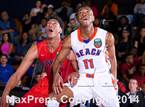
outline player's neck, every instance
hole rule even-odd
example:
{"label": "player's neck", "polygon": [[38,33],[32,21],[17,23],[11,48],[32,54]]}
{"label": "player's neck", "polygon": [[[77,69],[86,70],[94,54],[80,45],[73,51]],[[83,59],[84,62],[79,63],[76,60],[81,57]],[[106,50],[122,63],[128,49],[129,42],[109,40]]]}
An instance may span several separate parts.
{"label": "player's neck", "polygon": [[59,44],[61,40],[60,38],[54,38],[52,39],[48,39],[48,45],[49,51],[53,52],[54,50],[55,52],[55,48],[56,50],[59,46]]}
{"label": "player's neck", "polygon": [[81,35],[84,39],[88,39],[94,32],[94,27],[95,26],[91,25],[87,27],[82,27],[84,26],[80,27]]}

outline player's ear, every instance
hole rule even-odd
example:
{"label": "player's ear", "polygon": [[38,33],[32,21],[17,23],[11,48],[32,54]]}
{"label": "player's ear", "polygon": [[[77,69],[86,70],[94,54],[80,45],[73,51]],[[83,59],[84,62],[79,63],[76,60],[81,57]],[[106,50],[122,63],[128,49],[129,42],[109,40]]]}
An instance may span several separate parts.
{"label": "player's ear", "polygon": [[59,33],[62,34],[62,30],[61,27]]}

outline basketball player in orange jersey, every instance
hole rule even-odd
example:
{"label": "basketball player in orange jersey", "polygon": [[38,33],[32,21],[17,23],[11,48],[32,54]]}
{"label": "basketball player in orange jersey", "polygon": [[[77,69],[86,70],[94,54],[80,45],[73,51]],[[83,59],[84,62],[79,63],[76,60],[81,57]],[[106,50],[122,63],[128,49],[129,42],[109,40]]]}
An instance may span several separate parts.
{"label": "basketball player in orange jersey", "polygon": [[[100,28],[96,28],[93,26],[94,16],[92,11],[90,7],[86,6],[79,8],[77,12],[77,17],[80,24],[80,26],[78,29],[71,33],[69,37],[65,39],[65,40],[62,47],[63,47],[53,65],[53,70],[54,76],[53,87],[54,93],[52,93],[50,97],[56,98],[58,100],[57,101],[52,99],[52,100],[48,102],[48,107],[54,106],[58,106],[58,102],[62,102],[71,101],[72,105],[77,105],[77,104],[91,99],[95,99],[96,103],[99,107],[119,107],[119,103],[117,93],[116,87],[114,87],[114,82],[116,78],[117,72],[117,64],[115,52],[114,39],[113,35],[105,30],[104,30]],[[72,49],[75,54],[79,68],[77,74],[73,76],[73,78],[78,80],[76,84],[70,82],[70,83],[63,85],[62,77],[60,75],[58,71],[62,62],[66,57],[69,53],[71,49]],[[73,97],[73,101],[71,100],[72,98],[70,97]]]}
{"label": "basketball player in orange jersey", "polygon": [[[47,73],[47,77],[39,81],[38,84],[34,85],[24,96],[23,98],[26,98],[26,104],[25,102],[21,102],[21,103],[16,105],[16,107],[45,107],[45,102],[42,103],[38,102],[39,98],[46,98],[48,97],[48,93],[52,91],[52,75],[51,68],[52,64],[56,57],[59,53],[62,47],[62,43],[60,37],[61,32],[62,34],[63,26],[61,20],[57,17],[53,17],[48,20],[46,28],[46,32],[48,36],[48,38],[39,43],[32,45],[33,46],[29,49],[22,62],[16,71],[11,77],[6,86],[3,92],[2,99],[2,101],[0,107],[8,107],[8,105],[6,102],[6,96],[9,95],[10,91],[16,86],[21,79],[24,74],[25,74],[27,70],[36,58],[38,58],[40,62],[44,64],[44,69]],[[67,59],[63,61],[61,67],[61,75],[63,78],[63,79],[68,77],[66,76],[73,71],[70,60]],[[38,98],[37,101],[37,103],[35,100],[31,100],[29,103],[28,100],[29,95],[34,96],[32,97]],[[67,79],[63,80],[66,81],[66,80]]]}

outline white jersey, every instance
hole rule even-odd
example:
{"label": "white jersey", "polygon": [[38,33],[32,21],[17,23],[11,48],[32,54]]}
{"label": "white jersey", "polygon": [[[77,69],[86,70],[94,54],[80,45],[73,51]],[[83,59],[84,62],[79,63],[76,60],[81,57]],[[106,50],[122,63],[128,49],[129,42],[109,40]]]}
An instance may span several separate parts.
{"label": "white jersey", "polygon": [[94,34],[92,35],[91,36],[87,42],[87,40],[85,41],[81,38],[80,31],[80,29],[78,29],[71,33],[71,45],[74,52],[76,56],[78,62],[79,70],[80,73],[88,73],[101,72],[110,69],[110,63],[107,59],[105,39],[106,39],[107,31],[100,28],[96,28]]}

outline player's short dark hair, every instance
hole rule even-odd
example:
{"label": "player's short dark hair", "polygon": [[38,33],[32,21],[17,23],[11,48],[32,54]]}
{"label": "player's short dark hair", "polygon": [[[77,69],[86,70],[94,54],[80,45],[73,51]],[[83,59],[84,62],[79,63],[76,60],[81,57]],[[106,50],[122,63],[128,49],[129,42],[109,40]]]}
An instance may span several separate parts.
{"label": "player's short dark hair", "polygon": [[53,17],[48,18],[48,22],[50,19],[54,19],[58,21],[60,25],[60,26],[62,29],[63,31],[64,29],[64,23],[60,17],[56,16],[51,16]]}
{"label": "player's short dark hair", "polygon": [[78,18],[78,12],[83,8],[87,8],[91,10],[92,10],[90,6],[88,5],[83,5],[78,8],[77,9],[76,15]]}

